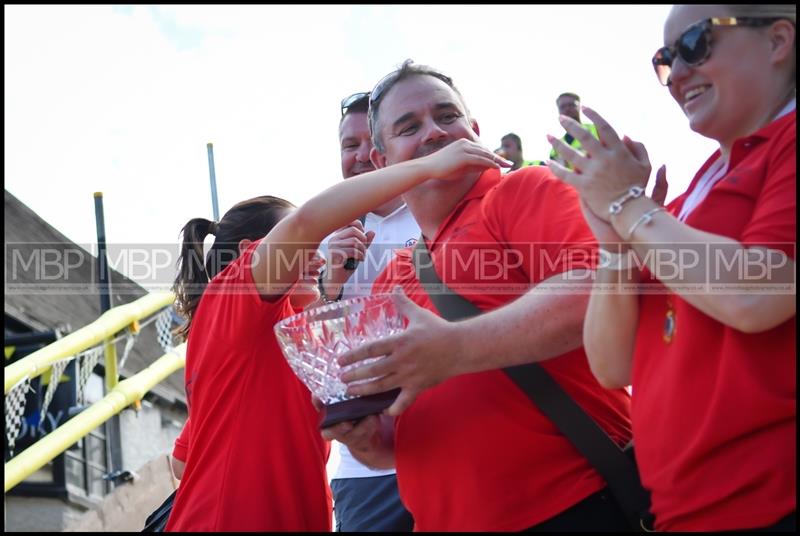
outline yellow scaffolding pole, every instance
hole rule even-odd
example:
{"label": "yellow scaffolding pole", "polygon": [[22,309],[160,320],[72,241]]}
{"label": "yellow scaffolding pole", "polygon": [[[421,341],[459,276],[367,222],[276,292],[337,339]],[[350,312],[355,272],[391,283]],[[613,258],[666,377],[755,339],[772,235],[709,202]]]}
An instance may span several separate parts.
{"label": "yellow scaffolding pole", "polygon": [[5,464],[5,493],[67,449],[73,444],[107,420],[143,397],[151,388],[185,365],[185,356],[186,344],[182,343],[171,352],[162,356],[148,367],[130,378],[118,383],[116,387],[101,400],[95,403],[32,445]]}
{"label": "yellow scaffolding pole", "polygon": [[66,357],[74,355],[112,337],[122,329],[172,303],[175,297],[172,292],[156,292],[147,295],[133,302],[113,308],[101,315],[97,320],[12,364],[5,368],[5,380],[4,393],[8,393],[10,389],[26,376],[32,379],[42,374],[56,362]]}

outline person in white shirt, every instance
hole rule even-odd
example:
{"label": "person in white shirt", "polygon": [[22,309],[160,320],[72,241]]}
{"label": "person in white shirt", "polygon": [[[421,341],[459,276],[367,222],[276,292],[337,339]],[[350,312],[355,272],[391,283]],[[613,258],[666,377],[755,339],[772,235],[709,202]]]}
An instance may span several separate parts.
{"label": "person in white shirt", "polygon": [[[391,259],[395,249],[413,245],[420,234],[419,227],[402,198],[398,197],[329,236],[320,247],[327,260],[326,268],[320,279],[320,292],[323,302],[330,303],[343,299],[370,294],[373,281]],[[371,469],[356,460],[345,445],[337,442],[340,461],[331,481],[337,532],[380,531],[407,532],[413,530],[413,518],[400,501],[394,469]],[[342,100],[342,116],[339,129],[342,175],[346,179],[375,169],[369,157],[372,148],[367,117],[369,93],[357,93]]]}

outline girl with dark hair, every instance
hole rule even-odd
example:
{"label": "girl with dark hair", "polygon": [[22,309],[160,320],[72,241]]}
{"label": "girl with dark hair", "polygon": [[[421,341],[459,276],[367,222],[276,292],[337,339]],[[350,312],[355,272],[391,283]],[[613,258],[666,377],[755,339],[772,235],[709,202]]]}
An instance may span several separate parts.
{"label": "girl with dark hair", "polygon": [[[166,530],[173,531],[331,531],[331,502],[325,469],[329,448],[318,430],[318,417],[309,392],[292,372],[281,353],[272,328],[275,323],[318,301],[317,279],[323,262],[316,250],[322,238],[361,215],[429,179],[446,180],[459,177],[464,171],[511,165],[477,143],[461,139],[425,157],[380,169],[338,183],[296,209],[284,200],[264,195],[235,205],[218,223],[196,217],[184,226],[179,271],[175,284],[178,310],[188,319],[182,331],[188,338],[185,378],[191,425],[180,436],[186,448],[184,473]],[[208,233],[216,237],[203,262],[202,243]]]}

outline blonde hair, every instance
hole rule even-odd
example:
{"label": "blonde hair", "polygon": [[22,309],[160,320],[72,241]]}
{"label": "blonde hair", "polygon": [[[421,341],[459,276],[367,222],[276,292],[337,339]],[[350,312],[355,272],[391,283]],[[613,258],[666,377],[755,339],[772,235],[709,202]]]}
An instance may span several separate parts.
{"label": "blonde hair", "polygon": [[726,12],[735,17],[783,18],[784,18],[796,25],[796,5],[792,4],[758,5],[740,5],[734,4],[732,5],[722,5]]}
{"label": "blonde hair", "polygon": [[[721,6],[730,16],[739,17],[774,18],[779,18],[789,20],[796,26],[796,4],[746,5],[738,5],[734,4]],[[789,92],[796,92],[796,35],[795,33],[794,51],[791,63],[792,66]]]}

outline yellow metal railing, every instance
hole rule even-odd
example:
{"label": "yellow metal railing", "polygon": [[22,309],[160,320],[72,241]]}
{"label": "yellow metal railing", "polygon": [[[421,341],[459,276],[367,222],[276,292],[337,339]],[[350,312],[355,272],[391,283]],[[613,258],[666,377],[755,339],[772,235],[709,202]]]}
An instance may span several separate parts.
{"label": "yellow metal railing", "polygon": [[121,382],[101,400],[95,403],[32,445],[5,464],[5,493],[9,490],[67,449],[73,444],[113,416],[143,397],[146,392],[171,374],[185,365],[185,343],[178,346],[171,352],[161,357],[144,370]]}
{"label": "yellow metal railing", "polygon": [[[5,368],[5,380],[4,393],[8,393],[10,389],[26,376],[32,379],[42,374],[56,362],[69,356],[75,355],[99,343],[110,340],[116,333],[158,310],[171,304],[174,300],[174,294],[170,292],[160,292],[149,294],[133,302],[113,308],[103,314],[94,322],[70,334],[10,365]],[[116,384],[116,377],[111,382],[107,377],[107,386],[112,387]]]}
{"label": "yellow metal railing", "polygon": [[180,345],[161,357],[144,370],[124,381],[118,382],[116,346],[112,338],[125,328],[131,328],[135,333],[139,328],[138,321],[171,304],[175,297],[170,291],[149,294],[133,302],[110,309],[90,324],[60,339],[12,364],[5,368],[5,395],[24,378],[32,380],[49,370],[54,363],[102,343],[105,349],[106,363],[105,370],[107,395],[11,459],[5,466],[5,488],[6,492],[60,454],[80,439],[128,406],[137,402],[154,386],[185,365],[185,344]]}

